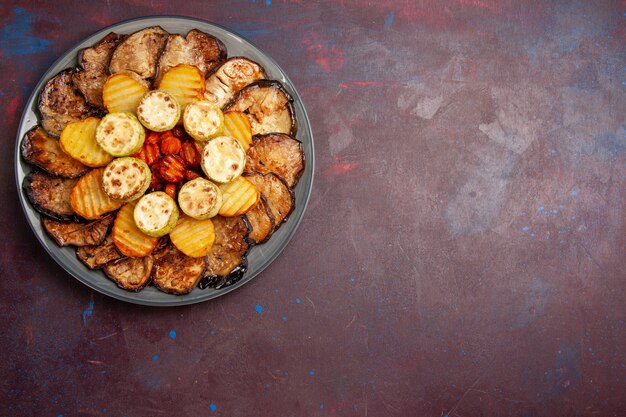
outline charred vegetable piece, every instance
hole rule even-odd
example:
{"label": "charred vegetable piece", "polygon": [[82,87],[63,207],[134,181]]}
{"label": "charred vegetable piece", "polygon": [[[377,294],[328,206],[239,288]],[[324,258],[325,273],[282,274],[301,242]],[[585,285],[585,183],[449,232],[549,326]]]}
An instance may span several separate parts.
{"label": "charred vegetable piece", "polygon": [[293,188],[296,184],[304,169],[304,154],[301,142],[294,138],[286,134],[265,134],[253,136],[253,146],[248,149],[245,172],[274,173],[284,179],[289,187]]}
{"label": "charred vegetable piece", "polygon": [[111,212],[120,208],[123,203],[121,201],[113,200],[102,190],[102,179],[104,168],[100,168],[91,171],[79,179],[71,191],[70,198],[70,203],[75,212],[83,218],[92,220],[100,218],[104,214]]}
{"label": "charred vegetable piece", "polygon": [[36,126],[27,133],[24,138],[21,145],[21,154],[24,160],[29,163],[37,166],[50,174],[67,178],[77,178],[87,172],[89,168],[67,154],[62,150],[58,139],[51,137],[41,126]]}
{"label": "charred vegetable piece", "polygon": [[75,72],[73,69],[66,69],[55,76],[48,81],[42,90],[39,98],[38,107],[42,117],[41,122],[42,127],[51,135],[58,138],[67,124],[71,122],[75,122],[90,116],[93,112],[92,108],[88,105],[84,97],[73,84],[72,77]]}
{"label": "charred vegetable piece", "polygon": [[297,129],[297,124],[295,116],[295,110],[293,106],[293,99],[280,82],[276,81],[261,80],[247,86],[237,93],[229,104],[225,106],[224,111],[237,111],[245,113],[251,124],[253,134],[266,133],[285,133],[295,136]]}
{"label": "charred vegetable piece", "polygon": [[151,183],[151,171],[147,164],[142,160],[134,157],[124,157],[113,160],[105,169],[103,174],[102,185],[103,191],[112,199],[124,201],[131,201],[140,198],[146,191]]}
{"label": "charred vegetable piece", "polygon": [[205,88],[205,98],[214,103],[221,108],[229,102],[237,92],[246,86],[256,81],[268,78],[265,71],[261,65],[244,57],[233,57],[223,63],[206,79]]}
{"label": "charred vegetable piece", "polygon": [[135,72],[144,79],[152,79],[155,77],[158,60],[167,40],[168,33],[159,26],[153,26],[141,30],[132,34],[123,40],[116,48],[111,57],[109,68],[111,73],[116,73],[127,70]]}
{"label": "charred vegetable piece", "polygon": [[155,262],[152,273],[153,284],[162,291],[173,294],[182,295],[191,292],[201,278],[206,266],[206,258],[202,257],[198,258],[189,257],[177,249],[172,243],[161,250],[154,252]]}
{"label": "charred vegetable piece", "polygon": [[255,206],[248,210],[245,215],[252,230],[251,231],[249,237],[254,243],[259,244],[266,242],[271,236],[275,227],[275,219],[268,205],[265,197],[261,196]]}
{"label": "charred vegetable piece", "polygon": [[76,214],[70,203],[70,196],[72,191],[78,180],[76,179],[67,179],[50,175],[40,171],[33,171],[25,177],[23,186],[29,200],[35,209],[42,214],[51,218],[62,221],[75,220]]}
{"label": "charred vegetable piece", "polygon": [[152,255],[140,258],[125,258],[108,263],[104,268],[105,274],[121,288],[130,291],[141,291],[149,281],[154,262]]}
{"label": "charred vegetable piece", "polygon": [[77,258],[86,266],[90,269],[99,269],[105,266],[108,263],[120,259],[124,257],[116,248],[111,234],[108,234],[102,243],[95,245],[90,245],[78,247],[76,251]]}
{"label": "charred vegetable piece", "polygon": [[78,55],[78,61],[81,68],[77,73],[73,74],[72,81],[86,99],[87,103],[93,106],[102,108],[104,105],[102,95],[103,87],[108,76],[108,68],[112,53],[119,43],[120,37],[114,33],[109,33],[94,46],[81,50]]}
{"label": "charred vegetable piece", "polygon": [[87,223],[67,222],[60,222],[45,218],[43,218],[42,222],[45,230],[55,241],[60,246],[66,246],[70,245],[77,246],[99,245],[105,240],[108,231],[113,219],[111,215],[98,220]]}
{"label": "charred vegetable piece", "polygon": [[228,218],[220,216],[212,218],[215,234],[215,240],[211,249],[207,257],[207,267],[200,285],[200,288],[213,287],[218,289],[232,284],[240,280],[247,268],[246,254],[250,246],[247,239],[249,228],[245,221],[240,217],[232,217]]}
{"label": "charred vegetable piece", "polygon": [[197,67],[203,75],[215,67],[217,64],[225,59],[227,54],[225,45],[218,39],[196,29],[193,29],[187,33],[186,37],[176,34],[169,35],[163,51],[159,59],[157,78],[154,85],[158,85],[164,73],[170,69],[180,64],[185,64]]}
{"label": "charred vegetable piece", "polygon": [[295,199],[291,190],[283,179],[272,173],[265,174],[255,173],[245,174],[245,178],[249,180],[261,193],[265,198],[274,218],[276,229],[284,222],[295,206]]}

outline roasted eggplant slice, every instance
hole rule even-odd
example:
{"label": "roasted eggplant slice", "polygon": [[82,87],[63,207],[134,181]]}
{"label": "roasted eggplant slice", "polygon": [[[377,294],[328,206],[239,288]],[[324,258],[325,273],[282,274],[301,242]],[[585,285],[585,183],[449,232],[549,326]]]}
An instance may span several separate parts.
{"label": "roasted eggplant slice", "polygon": [[118,252],[113,242],[112,235],[108,234],[103,242],[97,245],[91,245],[78,247],[76,251],[77,258],[86,266],[91,269],[99,269],[103,267],[108,263],[114,261],[115,261],[125,257]]}
{"label": "roasted eggplant slice", "polygon": [[152,79],[156,76],[157,63],[168,37],[168,33],[159,26],[152,26],[133,33],[122,41],[119,44],[112,54],[109,66],[109,70],[112,74],[124,71],[132,71],[136,73],[143,79]]}
{"label": "roasted eggplant slice", "polygon": [[266,199],[269,207],[274,217],[275,225],[276,229],[284,222],[295,207],[295,199],[292,191],[283,179],[275,174],[271,173],[264,174],[258,173],[249,173],[244,175],[249,181],[253,183],[256,187]]}
{"label": "roasted eggplant slice", "polygon": [[164,248],[154,253],[155,261],[154,267],[152,271],[152,277],[154,285],[159,289],[167,293],[181,295],[189,293],[196,285],[201,278],[205,269],[207,262],[206,258],[202,257],[198,258],[193,258],[185,255],[171,243]]}
{"label": "roasted eggplant slice", "polygon": [[77,71],[73,69],[66,69],[49,80],[43,88],[38,101],[38,108],[41,115],[41,125],[52,136],[59,137],[64,128],[68,123],[78,121],[87,117],[93,114],[93,110],[87,103],[85,98],[75,86],[72,81],[73,74]]}
{"label": "roasted eggplant slice", "polygon": [[225,45],[217,38],[195,29],[187,33],[186,37],[176,34],[169,35],[166,43],[158,63],[157,77],[155,81],[155,85],[159,85],[160,80],[165,72],[174,67],[180,64],[185,64],[195,66],[205,75],[226,58],[227,54]]}
{"label": "roasted eggplant slice", "polygon": [[62,151],[58,139],[51,137],[41,126],[37,126],[26,133],[21,145],[21,153],[24,160],[29,163],[37,166],[50,174],[67,178],[77,178],[87,172],[89,168]]}
{"label": "roasted eggplant slice", "polygon": [[206,258],[207,262],[207,266],[202,279],[199,285],[202,288],[213,287],[217,289],[231,285],[240,280],[247,269],[247,264],[246,255],[250,245],[248,241],[249,227],[242,217],[227,217],[217,216],[212,219],[215,232],[215,240],[211,249]]}
{"label": "roasted eggplant slice", "polygon": [[125,258],[108,263],[104,268],[105,274],[121,288],[130,291],[140,291],[149,282],[154,263],[152,255],[140,258]]}
{"label": "roasted eggplant slice", "polygon": [[274,230],[275,224],[275,219],[267,203],[265,196],[262,195],[258,201],[245,215],[252,230],[250,231],[249,238],[256,244],[261,244],[268,240],[271,236]]}
{"label": "roasted eggplant slice", "polygon": [[233,57],[221,64],[207,79],[205,85],[205,98],[214,103],[221,108],[228,103],[232,99],[234,95],[244,87],[256,81],[267,78],[264,68],[255,62],[243,57]]}
{"label": "roasted eggplant slice", "polygon": [[297,125],[293,103],[293,99],[280,82],[272,80],[260,80],[245,87],[236,94],[229,104],[225,106],[224,111],[239,111],[245,113],[251,124],[253,134],[266,133],[285,133],[295,136],[297,131]]}
{"label": "roasted eggplant slice", "polygon": [[286,134],[271,134],[255,135],[253,138],[253,145],[247,150],[247,158],[244,172],[274,173],[283,178],[289,187],[293,188],[296,184],[304,169],[304,154],[301,142],[294,138]]}
{"label": "roasted eggplant slice", "polygon": [[87,223],[67,222],[60,222],[43,217],[42,222],[45,230],[55,241],[60,246],[66,246],[70,245],[79,246],[88,246],[98,245],[102,243],[106,237],[110,226],[114,217],[110,215],[101,219]]}
{"label": "roasted eggplant slice", "polygon": [[102,92],[104,84],[109,74],[108,69],[111,57],[120,40],[120,36],[112,31],[92,47],[81,50],[78,55],[78,62],[81,69],[72,75],[72,81],[85,98],[88,104],[96,107],[103,108],[103,103]]}
{"label": "roasted eggplant slice", "polygon": [[68,221],[76,219],[76,215],[70,203],[70,194],[78,179],[68,179],[50,175],[41,171],[32,171],[24,179],[23,187],[29,200],[35,209],[42,214],[59,221]]}

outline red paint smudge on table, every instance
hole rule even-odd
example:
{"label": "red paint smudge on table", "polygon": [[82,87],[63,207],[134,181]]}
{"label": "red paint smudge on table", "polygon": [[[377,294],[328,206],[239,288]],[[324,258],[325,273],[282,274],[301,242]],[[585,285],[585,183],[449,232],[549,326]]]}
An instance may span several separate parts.
{"label": "red paint smudge on table", "polygon": [[350,81],[348,82],[343,82],[338,85],[342,88],[359,87],[373,86],[376,85],[382,84],[385,82],[379,81]]}
{"label": "red paint smudge on table", "polygon": [[342,68],[345,63],[345,55],[343,50],[333,45],[326,45],[320,38],[319,34],[315,33],[310,33],[309,36],[302,39],[300,45],[304,49],[308,59],[316,63],[326,72],[330,72]]}
{"label": "red paint smudge on table", "polygon": [[20,106],[20,96],[16,96],[11,99],[7,105],[7,110],[10,115],[15,115],[17,112]]}
{"label": "red paint smudge on table", "polygon": [[334,157],[334,161],[331,167],[330,171],[332,175],[343,175],[358,168],[358,164],[353,162],[346,161],[342,158],[338,157]]}

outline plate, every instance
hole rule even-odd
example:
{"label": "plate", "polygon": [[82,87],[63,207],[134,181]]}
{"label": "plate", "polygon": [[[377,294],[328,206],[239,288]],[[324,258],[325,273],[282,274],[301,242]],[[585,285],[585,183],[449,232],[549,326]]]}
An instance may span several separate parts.
{"label": "plate", "polygon": [[[15,173],[20,201],[28,222],[39,241],[54,260],[72,276],[94,290],[120,300],[137,304],[156,306],[176,306],[196,303],[216,298],[240,287],[257,276],[279,256],[294,234],[303,217],[312,189],[314,165],[314,149],[311,128],[303,103],[294,86],[285,73],[271,57],[249,41],[227,28],[199,19],[177,16],[153,16],[129,20],[104,28],[77,44],[58,59],[41,78],[30,97],[27,103],[18,128],[15,152]],[[185,34],[191,29],[196,28],[220,39],[227,47],[228,56],[244,56],[257,62],[265,68],[269,78],[280,81],[293,98],[299,128],[297,137],[302,143],[306,161],[304,171],[295,189],[296,206],[286,223],[282,225],[266,243],[252,248],[248,254],[248,270],[240,281],[228,287],[217,290],[208,288],[203,290],[196,288],[187,295],[179,296],[163,293],[150,285],[137,293],[129,292],[120,288],[106,277],[102,271],[92,271],[85,267],[76,257],[74,247],[59,248],[42,228],[39,213],[33,209],[22,190],[22,182],[32,168],[20,158],[20,143],[26,132],[38,123],[36,110],[38,95],[46,81],[63,69],[76,66],[76,57],[79,50],[94,44],[111,31],[121,34],[128,34],[152,25],[159,25],[169,32]]]}

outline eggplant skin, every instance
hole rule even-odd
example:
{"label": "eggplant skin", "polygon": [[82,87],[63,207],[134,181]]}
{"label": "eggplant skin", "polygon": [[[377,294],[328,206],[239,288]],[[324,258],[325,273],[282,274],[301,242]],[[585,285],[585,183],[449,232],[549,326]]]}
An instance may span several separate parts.
{"label": "eggplant skin", "polygon": [[261,244],[267,241],[272,235],[275,229],[276,222],[273,214],[269,207],[265,196],[261,195],[258,201],[245,215],[251,229],[249,236],[250,240],[256,244]]}
{"label": "eggplant skin", "polygon": [[35,126],[31,130],[27,132],[21,143],[21,156],[27,162],[34,165],[50,174],[66,178],[78,178],[87,172],[90,168],[81,163],[65,153],[60,147],[59,140],[48,135],[46,131],[39,126]]}
{"label": "eggplant skin", "polygon": [[79,247],[97,245],[101,244],[106,238],[113,221],[113,216],[109,215],[101,219],[87,223],[69,222],[60,222],[46,218],[42,218],[43,227],[50,237],[54,239],[57,244],[62,247],[71,245]]}
{"label": "eggplant skin", "polygon": [[75,221],[79,218],[71,206],[70,201],[70,194],[72,189],[76,184],[79,179],[70,179],[53,176],[42,171],[34,170],[25,177],[22,185],[27,197],[34,209],[45,216],[58,221]]}
{"label": "eggplant skin", "polygon": [[253,137],[253,145],[247,150],[245,172],[274,173],[283,178],[289,187],[293,188],[297,183],[304,170],[305,162],[305,156],[302,147],[302,143],[295,138],[286,134],[278,133],[273,133],[269,134],[258,134]]}
{"label": "eggplant skin", "polygon": [[154,257],[150,255],[142,258],[124,258],[107,263],[104,267],[104,271],[105,275],[119,286],[119,287],[128,291],[137,292],[141,290],[150,282],[151,274],[154,263]]}
{"label": "eggplant skin", "polygon": [[59,137],[67,124],[81,120],[96,113],[94,109],[88,105],[85,98],[73,83],[72,78],[76,71],[75,69],[67,69],[62,71],[50,79],[45,85],[40,94],[38,104],[38,109],[41,115],[41,125],[49,134],[55,137]]}
{"label": "eggplant skin", "polygon": [[89,245],[78,247],[76,250],[76,256],[82,263],[90,269],[100,269],[110,262],[124,258],[123,254],[120,254],[115,245],[112,238],[112,235],[109,233],[104,241],[97,245]]}
{"label": "eggplant skin", "polygon": [[204,95],[206,99],[214,103],[222,109],[225,105],[230,102],[234,95],[247,85],[259,80],[266,79],[267,75],[264,68],[259,64],[245,57],[232,57],[218,66],[206,79],[205,86],[206,90]]}
{"label": "eggplant skin", "polygon": [[167,293],[178,295],[183,295],[191,292],[201,278],[206,267],[206,257],[194,258],[187,256],[178,250],[174,245],[170,243],[162,249],[154,252],[155,263],[151,273],[153,284],[160,290]]}
{"label": "eggplant skin", "polygon": [[295,207],[295,197],[293,191],[281,177],[273,173],[248,173],[243,175],[255,186],[266,199],[269,207],[275,219],[275,229],[285,222]]}
{"label": "eggplant skin", "polygon": [[156,74],[158,60],[164,47],[169,34],[162,28],[158,26],[152,26],[138,31],[130,35],[120,42],[113,52],[109,65],[109,70],[112,74],[128,70],[137,73],[142,79],[153,79]]}
{"label": "eggplant skin", "polygon": [[229,111],[236,111],[243,112],[251,123],[253,134],[266,133],[285,133],[295,137],[298,128],[295,110],[293,103],[293,98],[280,82],[275,80],[260,80],[246,86],[238,92],[224,108],[224,112]]}
{"label": "eggplant skin", "polygon": [[212,219],[215,231],[215,240],[209,253],[206,257],[207,261],[207,267],[198,286],[203,289],[209,287],[217,289],[225,287],[233,284],[241,279],[247,270],[247,261],[246,256],[251,245],[251,243],[248,238],[250,227],[246,220],[242,217],[223,217],[218,215]]}
{"label": "eggplant skin", "polygon": [[121,38],[118,34],[111,32],[91,47],[82,49],[78,54],[78,61],[81,68],[71,76],[74,84],[84,96],[88,104],[100,108],[104,108],[102,93],[104,85],[109,74],[108,68],[111,57]]}

